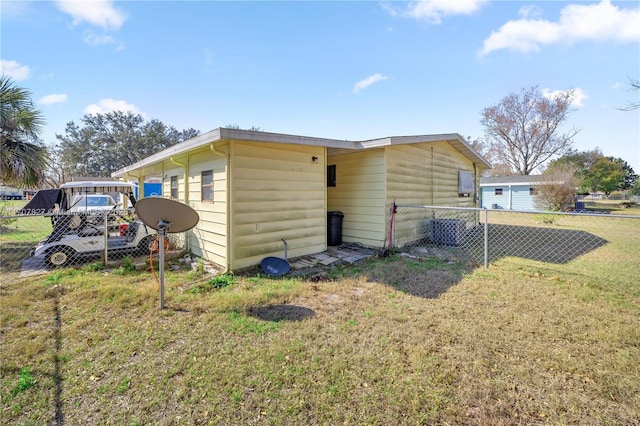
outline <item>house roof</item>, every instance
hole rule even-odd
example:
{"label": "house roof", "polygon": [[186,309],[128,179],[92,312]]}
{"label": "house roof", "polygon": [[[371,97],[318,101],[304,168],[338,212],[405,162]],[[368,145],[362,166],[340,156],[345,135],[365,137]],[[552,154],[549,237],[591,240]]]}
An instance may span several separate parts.
{"label": "house roof", "polygon": [[132,171],[158,163],[175,156],[218,142],[236,140],[259,142],[319,146],[326,147],[335,153],[346,152],[384,147],[384,146],[445,141],[450,144],[482,169],[492,168],[490,164],[457,133],[445,134],[388,137],[362,141],[341,140],[265,132],[223,128],[217,128],[168,148],[113,173],[112,177],[122,177]]}
{"label": "house roof", "polygon": [[492,186],[509,185],[513,186],[522,185],[538,185],[543,183],[541,175],[520,175],[518,176],[503,176],[481,177],[480,182],[480,187],[487,186]]}

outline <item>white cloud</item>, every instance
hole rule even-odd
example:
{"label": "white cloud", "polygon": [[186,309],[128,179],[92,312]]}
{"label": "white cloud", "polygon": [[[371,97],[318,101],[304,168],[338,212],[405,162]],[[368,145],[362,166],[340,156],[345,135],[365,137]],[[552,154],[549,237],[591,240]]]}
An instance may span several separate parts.
{"label": "white cloud", "polygon": [[381,74],[377,73],[362,80],[358,82],[354,85],[353,92],[356,93],[368,87],[377,82],[387,80],[390,78]]}
{"label": "white cloud", "polygon": [[97,46],[102,45],[113,44],[117,42],[112,36],[108,35],[97,35],[91,32],[87,32],[85,35],[83,40],[90,46]]}
{"label": "white cloud", "polygon": [[126,17],[124,13],[113,6],[112,1],[106,0],[90,0],[76,1],[58,0],[56,3],[59,9],[71,16],[73,19],[73,24],[77,25],[83,22],[106,29],[114,30],[119,28],[124,24]]}
{"label": "white cloud", "polygon": [[621,88],[625,86],[623,84],[619,82],[615,82],[611,87],[611,89],[612,89],[616,90]]}
{"label": "white cloud", "polygon": [[620,42],[637,42],[640,38],[640,9],[621,9],[611,4],[609,0],[603,0],[597,4],[584,4],[569,5],[562,9],[559,21],[555,22],[541,19],[525,19],[513,20],[506,23],[497,31],[493,32],[485,41],[479,54],[483,56],[495,50],[506,49],[524,52],[539,51],[541,45],[547,45],[557,43],[566,43],[571,44],[586,41],[595,41],[610,40]]}
{"label": "white cloud", "polygon": [[[583,106],[583,101],[588,98],[585,92],[580,88],[573,89],[573,97],[571,101],[571,105],[575,107],[579,107]],[[553,91],[545,87],[542,91],[543,96],[548,99],[553,99],[558,95],[566,91],[561,90],[557,90]]]}
{"label": "white cloud", "polygon": [[3,1],[1,6],[3,18],[15,16],[22,16],[27,14],[31,5],[31,2],[23,1]]}
{"label": "white cloud", "polygon": [[521,18],[526,19],[537,18],[541,16],[542,14],[542,10],[539,6],[533,5],[527,5],[523,6],[519,9],[518,14]]}
{"label": "white cloud", "polygon": [[[440,24],[443,17],[454,15],[468,15],[473,13],[480,9],[487,0],[423,0],[421,1],[413,1],[409,3],[406,10],[402,12],[394,11],[393,15],[399,14],[428,22],[434,24]],[[392,8],[388,6],[384,8],[391,12]]]}
{"label": "white cloud", "polygon": [[38,104],[48,105],[66,102],[68,95],[66,94],[51,94],[43,97],[38,100]]}
{"label": "white cloud", "polygon": [[93,104],[89,105],[84,109],[84,113],[92,115],[99,114],[104,114],[115,111],[127,112],[131,112],[135,114],[139,114],[145,116],[138,107],[123,100],[117,100],[109,98],[106,98],[99,101],[98,104]]}
{"label": "white cloud", "polygon": [[22,65],[15,61],[5,60],[1,59],[0,62],[0,74],[3,74],[11,78],[16,81],[24,80],[28,78],[30,74],[30,70],[28,66]]}

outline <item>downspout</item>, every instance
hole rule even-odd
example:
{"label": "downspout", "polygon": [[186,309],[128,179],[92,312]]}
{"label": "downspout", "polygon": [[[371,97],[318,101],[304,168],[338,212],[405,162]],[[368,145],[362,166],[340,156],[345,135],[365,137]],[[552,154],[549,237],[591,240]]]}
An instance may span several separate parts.
{"label": "downspout", "polygon": [[182,163],[175,160],[172,155],[169,159],[172,164],[173,162],[173,164],[184,168],[184,187],[185,185],[184,192],[184,203],[188,205],[189,199],[189,185],[188,180],[189,174],[188,161],[187,159],[187,164]]}
{"label": "downspout", "polygon": [[[188,180],[189,176],[189,159],[187,155],[187,163],[182,163],[174,159],[173,156],[170,156],[169,159],[171,163],[180,167],[184,167],[184,203],[188,205],[189,201],[189,184]],[[185,248],[191,252],[191,248],[190,239],[187,233],[185,233],[185,240],[186,246]]]}
{"label": "downspout", "polygon": [[474,204],[476,208],[480,206],[478,204],[480,200],[478,190],[478,168],[476,163],[473,163],[474,177]]}
{"label": "downspout", "polygon": [[210,143],[209,147],[212,153],[224,157],[226,162],[226,201],[227,209],[226,213],[227,219],[226,240],[227,238],[226,251],[226,259],[225,272],[227,272],[231,269],[230,267],[232,252],[232,246],[231,233],[233,217],[230,213],[232,211],[231,182],[231,173],[229,164],[230,162],[230,152],[226,153],[216,150],[214,143]]}
{"label": "downspout", "polygon": [[431,150],[431,171],[430,175],[431,181],[431,206],[435,205],[434,204],[434,196],[435,192],[434,181],[434,148],[432,145]]}

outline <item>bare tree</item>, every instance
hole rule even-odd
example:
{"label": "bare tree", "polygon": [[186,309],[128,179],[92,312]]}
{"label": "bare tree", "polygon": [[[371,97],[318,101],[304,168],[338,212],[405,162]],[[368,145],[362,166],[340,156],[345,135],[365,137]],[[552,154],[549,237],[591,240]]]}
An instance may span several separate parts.
{"label": "bare tree", "polygon": [[514,174],[510,167],[502,162],[486,137],[477,138],[472,140],[471,137],[467,137],[466,139],[470,146],[479,153],[492,165],[492,169],[482,170],[482,177],[497,176],[510,176]]}
{"label": "bare tree", "polygon": [[536,86],[529,89],[522,89],[520,93],[513,93],[508,95],[497,104],[486,108],[482,112],[482,118],[481,123],[485,126],[486,136],[499,163],[507,165],[511,169],[512,174],[523,175],[529,175],[537,168],[553,157],[561,155],[568,151],[578,130],[573,129],[565,133],[560,133],[560,127],[566,120],[570,111],[571,103],[575,95],[574,90],[563,91],[551,96],[545,96]]}
{"label": "bare tree", "polygon": [[548,167],[542,175],[542,183],[537,188],[537,194],[535,200],[536,205],[544,210],[557,211],[564,211],[569,209],[573,204],[576,193],[576,188],[580,186],[579,178],[577,176],[575,166],[570,164],[564,164],[556,163]]}
{"label": "bare tree", "polygon": [[[634,101],[630,101],[627,105],[628,106],[621,108],[617,108],[623,111],[631,111],[640,108],[640,99],[639,101],[637,97]],[[636,79],[636,80],[630,78],[630,82],[631,90],[635,92],[640,92],[640,79]]]}

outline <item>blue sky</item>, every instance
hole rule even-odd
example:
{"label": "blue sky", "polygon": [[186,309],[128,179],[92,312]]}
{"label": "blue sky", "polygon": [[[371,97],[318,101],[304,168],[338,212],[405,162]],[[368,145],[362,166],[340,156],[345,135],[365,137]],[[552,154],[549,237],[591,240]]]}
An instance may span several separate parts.
{"label": "blue sky", "polygon": [[70,120],[79,124],[83,115],[116,110],[133,111],[181,129],[192,127],[204,132],[230,124],[261,127],[265,131],[341,139],[361,140],[389,136],[456,132],[474,138],[484,135],[480,122],[482,109],[499,102],[506,95],[534,85],[550,93],[574,88],[577,95],[565,129],[579,128],[574,147],[582,151],[599,147],[604,154],[623,158],[640,173],[640,110],[625,112],[618,109],[639,100],[640,92],[630,90],[630,79],[640,78],[640,7],[638,1],[535,1],[438,0],[419,2],[383,1],[256,1],[97,1],[61,2],[1,0],[1,71],[14,79],[19,86],[29,89],[48,122],[43,136],[46,143],[54,143]]}

